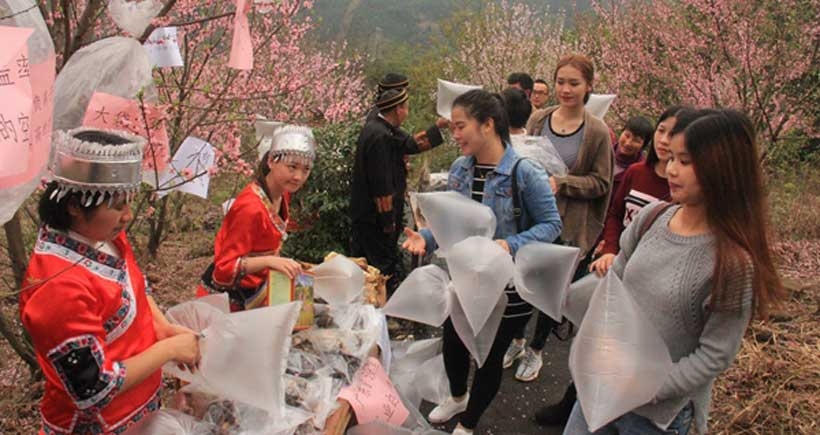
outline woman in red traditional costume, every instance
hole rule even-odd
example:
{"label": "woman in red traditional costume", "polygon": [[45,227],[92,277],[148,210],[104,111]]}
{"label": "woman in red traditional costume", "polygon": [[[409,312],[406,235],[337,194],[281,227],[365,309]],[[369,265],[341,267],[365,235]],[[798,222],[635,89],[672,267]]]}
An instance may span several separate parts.
{"label": "woman in red traditional costume", "polygon": [[274,133],[270,149],[263,155],[254,180],[242,190],[231,206],[215,239],[214,261],[203,274],[201,284],[197,291],[199,297],[213,293],[228,292],[232,311],[239,311],[267,305],[267,296],[264,290],[269,270],[277,270],[293,278],[301,271],[301,266],[295,260],[279,256],[282,243],[287,237],[286,228],[288,223],[290,195],[299,190],[309,177],[315,154],[315,140],[309,127],[283,126]]}
{"label": "woman in red traditional costume", "polygon": [[21,320],[31,339],[46,381],[41,406],[43,425],[41,435],[65,435],[120,434],[158,407],[162,364],[174,362],[193,368],[199,360],[198,337],[190,330],[169,323],[153,301],[147,281],[136,263],[132,249],[123,230],[132,217],[129,202],[140,186],[143,140],[127,134],[81,128],[55,134],[56,153],[52,164],[53,177],[39,203],[40,218],[43,223],[25,277],[20,297]]}

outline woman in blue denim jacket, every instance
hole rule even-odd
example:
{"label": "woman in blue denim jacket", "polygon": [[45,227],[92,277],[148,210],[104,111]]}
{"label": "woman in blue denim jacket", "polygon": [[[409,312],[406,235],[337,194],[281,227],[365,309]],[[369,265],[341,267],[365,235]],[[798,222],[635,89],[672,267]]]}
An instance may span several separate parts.
{"label": "woman in blue denim jacket", "polygon": [[[546,173],[541,166],[528,160],[521,160],[509,143],[509,127],[505,110],[501,97],[482,90],[473,90],[458,97],[453,104],[451,124],[453,135],[463,155],[451,165],[448,182],[448,189],[483,203],[492,209],[497,219],[495,241],[513,256],[522,246],[532,242],[553,242],[562,231],[561,220]],[[471,433],[499,390],[502,377],[503,356],[516,331],[527,323],[533,308],[521,299],[513,288],[507,288],[508,304],[490,352],[483,366],[477,370],[469,394],[467,388],[470,354],[457,335],[449,319],[444,323],[443,340],[443,354],[452,396],[430,412],[429,420],[434,423],[442,423],[463,412],[453,434],[462,435]],[[406,229],[407,239],[402,246],[415,255],[434,251],[437,247],[431,232],[425,228],[419,233]],[[513,195],[519,195],[522,211],[519,222],[513,214]],[[515,173],[518,192],[513,192],[512,171],[517,162]]]}

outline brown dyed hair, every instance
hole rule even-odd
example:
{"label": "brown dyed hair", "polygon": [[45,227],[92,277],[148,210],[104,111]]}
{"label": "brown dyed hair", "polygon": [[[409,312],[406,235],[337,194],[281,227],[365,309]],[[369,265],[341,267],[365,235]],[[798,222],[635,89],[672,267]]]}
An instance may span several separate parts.
{"label": "brown dyed hair", "polygon": [[[587,56],[579,54],[568,54],[559,59],[559,60],[554,71],[553,80],[553,84],[557,79],[557,74],[560,69],[566,66],[571,66],[581,72],[583,78],[587,81],[590,86],[593,86],[594,78],[594,66],[591,60]],[[588,102],[591,91],[584,96],[584,103]]]}
{"label": "brown dyed hair", "polygon": [[[694,168],[705,202],[708,222],[716,242],[716,260],[713,278],[712,309],[734,309],[746,302],[741,292],[750,282],[752,290],[752,307],[762,319],[767,317],[769,307],[785,295],[770,252],[770,239],[767,200],[753,125],[745,114],[732,109],[700,110],[700,115],[683,130],[685,147],[691,157]],[[680,130],[677,124],[671,134],[675,134]]]}

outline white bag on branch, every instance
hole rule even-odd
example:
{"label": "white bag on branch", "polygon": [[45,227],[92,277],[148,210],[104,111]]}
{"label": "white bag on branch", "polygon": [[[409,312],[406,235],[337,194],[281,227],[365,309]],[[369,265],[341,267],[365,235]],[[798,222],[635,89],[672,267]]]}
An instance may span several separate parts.
{"label": "white bag on branch", "polygon": [[446,271],[435,265],[427,265],[413,270],[400,285],[382,309],[386,315],[410,320],[434,326],[441,326],[450,314],[450,293],[448,289],[450,278]]}
{"label": "white bag on branch", "polygon": [[579,248],[539,242],[527,244],[517,251],[515,259],[515,274],[514,279],[516,290],[521,297],[547,315],[560,322],[562,317],[562,308],[567,289],[574,274],[578,256],[580,252]]}
{"label": "white bag on branch", "polygon": [[273,418],[281,416],[283,411],[285,395],[283,380],[291,339],[291,332],[299,314],[300,306],[298,302],[227,314],[221,313],[219,309],[208,303],[195,300],[184,303],[169,310],[169,318],[189,323],[178,323],[203,334],[199,342],[201,357],[198,371],[192,373],[180,370],[173,364],[168,364],[163,368],[167,373],[189,382],[202,390],[264,410]]}
{"label": "white bag on branch", "polygon": [[516,136],[511,136],[511,143],[516,152],[522,157],[533,160],[542,165],[550,176],[555,175],[560,176],[567,175],[568,169],[560,155],[551,142],[546,136],[538,136],[518,135]]}
{"label": "white bag on branch", "polygon": [[163,2],[156,0],[110,0],[108,6],[108,13],[117,26],[131,35],[137,38],[141,37],[151,22],[159,13],[163,7]]}
{"label": "white bag on branch", "polygon": [[55,87],[54,130],[77,128],[81,125],[89,102],[94,92],[101,92],[133,100],[141,90],[146,101],[156,101],[156,93],[152,77],[152,66],[144,47],[135,39],[123,37],[110,37],[95,42],[77,51],[69,60],[57,76]]}
{"label": "white bag on branch", "polygon": [[455,192],[443,192],[418,193],[417,197],[420,209],[439,247],[438,254],[443,257],[452,246],[472,236],[481,236],[492,239],[496,228],[496,217],[489,207],[465,197]]}
{"label": "white bag on branch", "polygon": [[332,305],[347,304],[359,300],[364,290],[365,278],[364,273],[358,265],[347,257],[338,255],[311,270],[314,275],[314,289],[316,296],[320,297]]}
{"label": "white bag on branch", "polygon": [[590,431],[594,432],[606,424],[634,409],[651,401],[672,369],[672,362],[666,345],[651,323],[615,274],[610,272],[600,283],[594,294],[571,348],[569,360],[570,370],[578,391],[578,398]]}
{"label": "white bag on branch", "polygon": [[580,325],[588,308],[591,298],[602,279],[594,273],[590,273],[570,285],[565,298],[562,312],[564,317],[568,318],[574,325]]}
{"label": "white bag on branch", "polygon": [[471,237],[454,245],[448,254],[447,263],[454,285],[455,292],[472,331],[481,331],[494,309],[504,290],[511,281],[514,273],[514,265],[512,257],[499,245],[489,238],[479,237]]}

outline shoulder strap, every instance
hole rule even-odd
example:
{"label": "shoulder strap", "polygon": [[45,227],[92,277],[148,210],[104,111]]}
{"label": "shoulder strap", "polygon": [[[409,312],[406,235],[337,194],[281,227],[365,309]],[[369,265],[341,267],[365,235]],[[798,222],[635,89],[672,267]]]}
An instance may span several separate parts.
{"label": "shoulder strap", "polygon": [[521,161],[525,160],[525,158],[518,158],[515,162],[512,168],[511,173],[513,205],[513,214],[516,227],[516,233],[520,232],[522,227],[521,222],[522,213],[520,193],[518,189],[517,174],[517,168]]}
{"label": "shoulder strap", "polygon": [[654,208],[649,214],[647,218],[642,224],[639,234],[639,240],[643,238],[646,233],[652,226],[659,216],[668,209],[675,204],[669,202],[661,201],[663,204]]}

